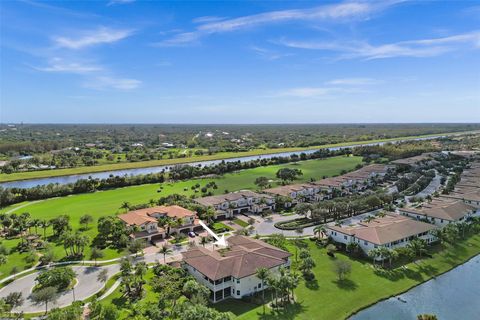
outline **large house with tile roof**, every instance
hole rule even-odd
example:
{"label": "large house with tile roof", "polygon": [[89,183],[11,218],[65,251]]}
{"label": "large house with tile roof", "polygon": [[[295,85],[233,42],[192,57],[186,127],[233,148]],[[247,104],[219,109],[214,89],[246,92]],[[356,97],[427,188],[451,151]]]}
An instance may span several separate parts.
{"label": "large house with tile roof", "polygon": [[290,253],[268,244],[262,241],[243,236],[237,235],[227,239],[229,247],[217,251],[208,249],[203,247],[197,247],[191,248],[187,251],[182,253],[183,259],[183,267],[200,283],[209,288],[211,293],[210,298],[212,302],[217,302],[230,297],[237,299],[254,294],[265,289],[266,285],[255,275],[258,268],[266,268],[273,273],[278,272],[280,267],[288,267],[290,264]]}
{"label": "large house with tile roof", "polygon": [[257,193],[249,190],[242,190],[240,191],[219,195],[210,196],[194,199],[194,201],[201,205],[214,208],[216,213],[214,218],[217,219],[232,218],[235,214],[242,213],[260,213],[267,210],[273,210],[275,207],[275,200],[271,195]]}
{"label": "large house with tile roof", "polygon": [[[170,206],[159,206],[136,210],[125,213],[117,217],[133,230],[131,236],[136,239],[145,239],[149,241],[159,240],[165,238],[167,234],[182,233],[187,233],[196,230],[202,230],[201,226],[196,218],[196,213],[192,211],[177,205]],[[175,227],[159,227],[159,220],[165,217],[177,220],[179,225]]]}
{"label": "large house with tile roof", "polygon": [[405,246],[413,239],[418,238],[423,239],[428,243],[434,242],[437,239],[429,232],[437,227],[429,223],[418,221],[409,217],[393,214],[387,214],[382,217],[377,217],[369,221],[365,220],[360,222],[355,225],[327,225],[326,230],[327,236],[337,243],[343,244],[345,247],[350,243],[357,243],[366,255],[371,250],[380,247],[385,247],[391,249]]}

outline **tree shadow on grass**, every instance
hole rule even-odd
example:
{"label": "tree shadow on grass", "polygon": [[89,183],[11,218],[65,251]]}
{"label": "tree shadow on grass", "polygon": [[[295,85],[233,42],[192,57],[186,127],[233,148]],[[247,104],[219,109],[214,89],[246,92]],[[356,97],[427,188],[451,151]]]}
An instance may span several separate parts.
{"label": "tree shadow on grass", "polygon": [[315,291],[319,289],[318,280],[316,279],[312,279],[314,280],[306,280],[305,283],[306,288],[310,289]]}
{"label": "tree shadow on grass", "polygon": [[438,272],[438,268],[431,265],[422,265],[424,264],[418,266],[418,268],[419,272],[425,274],[430,277],[431,277],[437,274]]}
{"label": "tree shadow on grass", "polygon": [[292,304],[285,307],[271,310],[268,314],[264,314],[261,312],[257,312],[258,319],[265,320],[280,320],[278,319],[287,320],[291,320],[296,318],[300,314],[306,312],[307,308],[300,302],[296,302]]}
{"label": "tree shadow on grass", "polygon": [[339,280],[331,281],[336,284],[339,289],[351,291],[358,289],[358,285],[353,281],[349,279],[341,279],[343,280]]}
{"label": "tree shadow on grass", "polygon": [[374,273],[376,275],[387,279],[391,281],[397,281],[402,279],[406,276],[405,275],[403,271],[404,270],[398,269],[391,270],[379,268],[375,268]]}

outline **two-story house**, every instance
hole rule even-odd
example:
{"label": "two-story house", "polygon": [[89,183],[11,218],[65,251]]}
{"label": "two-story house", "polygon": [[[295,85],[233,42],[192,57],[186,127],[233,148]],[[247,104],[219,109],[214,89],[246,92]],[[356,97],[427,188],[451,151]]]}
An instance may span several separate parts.
{"label": "two-story house", "polygon": [[291,254],[276,247],[270,245],[262,241],[243,236],[236,235],[227,239],[229,247],[217,251],[213,251],[203,247],[197,247],[191,248],[187,251],[182,253],[183,259],[183,266],[197,281],[210,289],[210,298],[212,302],[217,302],[230,297],[237,299],[254,294],[263,290],[268,287],[256,275],[257,269],[262,268],[267,268],[273,273],[277,272],[280,267],[289,267],[290,263],[289,258]]}
{"label": "two-story house", "polygon": [[388,214],[383,217],[378,217],[369,221],[362,221],[355,225],[328,225],[326,228],[326,234],[335,242],[346,246],[351,243],[356,243],[367,256],[370,250],[380,247],[385,247],[391,249],[405,246],[413,239],[418,238],[423,239],[428,243],[432,243],[437,239],[429,232],[436,228],[434,225],[409,218],[404,216],[393,214]]}
{"label": "two-story house", "polygon": [[265,194],[261,194],[248,190],[243,190],[241,191],[233,192],[225,194],[205,197],[195,199],[194,201],[206,207],[213,207],[216,212],[215,219],[219,219],[232,218],[235,214],[242,213],[260,213],[266,210],[271,210],[275,209],[275,199],[271,196]]}

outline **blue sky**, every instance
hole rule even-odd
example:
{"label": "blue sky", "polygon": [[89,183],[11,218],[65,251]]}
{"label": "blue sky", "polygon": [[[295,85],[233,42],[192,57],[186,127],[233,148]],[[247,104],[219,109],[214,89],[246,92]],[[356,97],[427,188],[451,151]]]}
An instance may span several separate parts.
{"label": "blue sky", "polygon": [[0,122],[97,123],[340,123],[355,122],[480,122],[480,3],[475,1],[315,1],[169,2],[120,0],[106,1],[25,1],[0,1],[1,15]]}

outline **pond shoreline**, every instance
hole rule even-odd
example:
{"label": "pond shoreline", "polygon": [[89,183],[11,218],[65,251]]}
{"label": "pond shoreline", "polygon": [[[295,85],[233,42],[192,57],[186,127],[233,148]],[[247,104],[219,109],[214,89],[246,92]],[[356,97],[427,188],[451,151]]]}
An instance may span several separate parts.
{"label": "pond shoreline", "polygon": [[449,269],[445,270],[444,271],[434,275],[424,281],[418,283],[406,289],[380,299],[376,301],[362,307],[354,311],[348,315],[345,319],[348,320],[352,319],[352,317],[364,310],[369,308],[377,304],[387,300],[391,298],[397,297],[410,291],[417,287],[422,285],[426,283],[431,280],[450,272],[459,267],[468,263],[473,259],[480,256],[480,251],[472,256],[460,263],[453,266]]}

